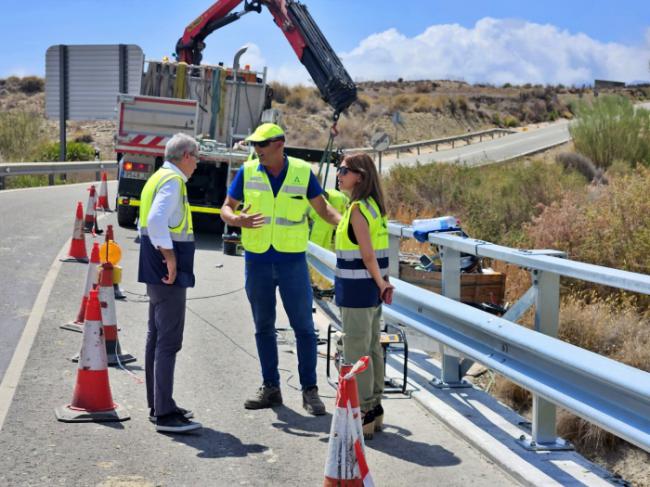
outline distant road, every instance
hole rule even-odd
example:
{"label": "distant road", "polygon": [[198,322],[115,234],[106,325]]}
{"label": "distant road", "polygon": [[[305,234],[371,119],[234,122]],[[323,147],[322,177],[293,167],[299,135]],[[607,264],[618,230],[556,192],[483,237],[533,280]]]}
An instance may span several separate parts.
{"label": "distant road", "polygon": [[489,163],[500,162],[535,153],[566,142],[571,139],[568,129],[569,122],[564,120],[545,127],[512,134],[496,139],[443,151],[413,156],[400,157],[399,159],[385,158],[382,164],[383,168],[389,168],[396,164],[413,165],[418,161],[423,164],[437,162],[465,164],[469,166],[478,166]]}

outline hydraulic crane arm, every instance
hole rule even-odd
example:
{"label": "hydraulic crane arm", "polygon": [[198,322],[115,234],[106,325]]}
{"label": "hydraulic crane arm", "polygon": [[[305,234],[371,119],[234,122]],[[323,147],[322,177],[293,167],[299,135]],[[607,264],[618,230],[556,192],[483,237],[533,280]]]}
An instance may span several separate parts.
{"label": "hydraulic crane arm", "polygon": [[[237,20],[247,13],[254,11],[260,13],[262,5],[266,6],[271,13],[277,26],[281,29],[300,61],[309,72],[325,101],[335,109],[335,117],[356,100],[356,87],[340,60],[327,41],[309,13],[305,5],[295,0],[219,0],[185,28],[183,36],[178,42],[176,48],[177,59],[190,64],[199,65],[202,57],[201,52],[205,47],[204,39],[215,30]],[[244,10],[239,12],[231,11],[244,1]]]}

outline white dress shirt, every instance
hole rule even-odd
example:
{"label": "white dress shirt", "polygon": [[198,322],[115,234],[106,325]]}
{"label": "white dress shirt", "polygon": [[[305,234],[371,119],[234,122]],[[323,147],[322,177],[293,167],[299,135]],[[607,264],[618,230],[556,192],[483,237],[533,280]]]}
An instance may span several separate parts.
{"label": "white dress shirt", "polygon": [[[184,216],[184,206],[181,187],[179,182],[175,177],[162,185],[155,196],[147,218],[148,237],[155,248],[173,249],[173,245],[169,229],[178,226],[181,222]],[[169,161],[165,161],[162,168],[170,169],[179,174],[184,182],[187,182],[187,178],[178,167]]]}

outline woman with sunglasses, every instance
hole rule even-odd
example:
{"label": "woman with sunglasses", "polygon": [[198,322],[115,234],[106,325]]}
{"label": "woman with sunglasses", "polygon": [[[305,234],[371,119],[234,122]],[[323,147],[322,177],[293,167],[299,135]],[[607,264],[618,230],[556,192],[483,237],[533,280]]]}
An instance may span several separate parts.
{"label": "woman with sunglasses", "polygon": [[351,201],[336,229],[335,246],[337,259],[335,283],[336,304],[341,310],[343,329],[343,355],[346,363],[353,363],[363,356],[370,356],[369,366],[357,379],[364,437],[369,440],[375,431],[380,431],[383,423],[383,409],[381,404],[384,382],[384,368],[382,348],[380,342],[381,303],[391,303],[393,287],[388,280],[388,251],[389,243],[385,205],[379,177],[373,161],[366,153],[345,156],[338,169],[337,176],[340,190],[347,194]]}

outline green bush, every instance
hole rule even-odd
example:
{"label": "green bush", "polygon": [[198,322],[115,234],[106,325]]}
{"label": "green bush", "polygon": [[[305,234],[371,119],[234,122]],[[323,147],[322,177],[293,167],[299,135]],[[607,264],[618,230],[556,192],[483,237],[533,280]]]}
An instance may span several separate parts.
{"label": "green bush", "polygon": [[618,96],[600,96],[590,105],[583,102],[576,107],[576,122],[570,126],[570,132],[573,138],[576,150],[588,157],[599,167],[606,168],[610,166],[615,159],[622,159],[633,165],[639,163],[650,166],[650,111],[639,109],[635,110],[634,106],[628,99]]}
{"label": "green bush", "polygon": [[0,160],[8,162],[19,162],[32,161],[37,159],[37,147],[41,144],[44,139],[44,126],[42,117],[35,113],[22,111],[0,112]]}
{"label": "green bush", "polygon": [[478,168],[470,168],[457,165],[437,164],[421,165],[413,167],[395,166],[384,181],[387,206],[392,212],[391,217],[407,222],[414,218],[453,214],[461,219],[465,231],[473,237],[507,245],[518,245],[521,239],[523,225],[541,212],[543,206],[559,200],[567,192],[586,186],[586,180],[573,171],[564,171],[559,165],[549,165],[539,161],[526,165],[519,163]]}
{"label": "green bush", "polygon": [[511,128],[519,126],[519,120],[515,117],[511,115],[506,115],[503,120],[503,126],[507,128]]}
{"label": "green bush", "polygon": [[[68,142],[66,145],[66,161],[89,161],[94,160],[95,150],[91,145],[81,142]],[[59,160],[60,150],[60,142],[50,142],[40,146],[39,156],[39,160],[44,161],[50,161],[54,162]]]}

